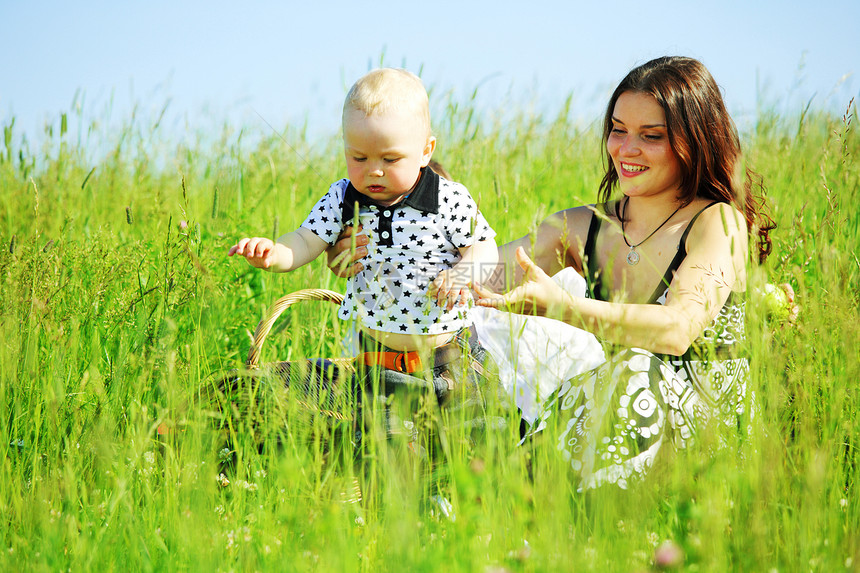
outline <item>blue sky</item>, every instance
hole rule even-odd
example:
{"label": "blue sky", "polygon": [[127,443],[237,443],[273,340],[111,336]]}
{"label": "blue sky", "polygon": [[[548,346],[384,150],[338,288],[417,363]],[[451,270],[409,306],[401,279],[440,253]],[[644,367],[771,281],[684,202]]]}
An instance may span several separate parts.
{"label": "blue sky", "polygon": [[139,113],[157,114],[169,100],[167,117],[173,130],[218,128],[225,119],[240,126],[261,124],[261,116],[278,128],[306,121],[312,133],[336,132],[343,95],[353,80],[380,61],[419,72],[435,94],[451,92],[456,99],[468,100],[476,88],[478,105],[487,108],[532,104],[549,111],[572,92],[575,115],[588,122],[598,116],[610,90],[632,66],[663,54],[681,54],[701,58],[724,89],[729,107],[740,125],[753,117],[759,98],[783,111],[797,111],[812,97],[814,106],[841,112],[860,89],[860,0],[694,2],[690,1],[534,2],[383,2],[163,1],[50,1],[0,0],[0,47],[4,55],[0,71],[0,121],[5,125],[15,116],[17,130],[36,136],[78,101],[85,117],[125,118],[136,103]]}

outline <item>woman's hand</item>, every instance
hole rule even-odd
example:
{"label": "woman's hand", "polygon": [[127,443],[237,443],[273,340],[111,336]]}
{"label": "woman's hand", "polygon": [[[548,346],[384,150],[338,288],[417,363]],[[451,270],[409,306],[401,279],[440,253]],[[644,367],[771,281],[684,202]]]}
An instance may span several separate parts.
{"label": "woman's hand", "polygon": [[[360,260],[368,254],[367,246],[370,240],[362,231],[362,227],[346,226],[334,244],[326,249],[327,265],[334,274],[342,278],[348,278],[357,274],[364,268]],[[355,248],[353,251],[353,239]]]}
{"label": "woman's hand", "polygon": [[787,302],[787,320],[790,324],[794,324],[796,322],[800,312],[800,307],[796,302],[796,296],[793,287],[787,283],[778,284],[778,288],[782,289],[785,293]]}
{"label": "woman's hand", "polygon": [[523,283],[518,287],[503,295],[497,294],[479,284],[474,284],[473,289],[479,298],[475,301],[475,305],[502,309],[521,314],[546,316],[563,320],[569,313],[574,302],[574,298],[560,287],[537,265],[527,256],[524,248],[520,247],[516,249],[515,257],[517,262],[524,272]]}

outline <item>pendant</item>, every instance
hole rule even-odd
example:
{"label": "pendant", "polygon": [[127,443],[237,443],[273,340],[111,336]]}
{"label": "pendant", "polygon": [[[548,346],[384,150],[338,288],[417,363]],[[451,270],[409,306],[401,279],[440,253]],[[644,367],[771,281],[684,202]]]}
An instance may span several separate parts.
{"label": "pendant", "polygon": [[640,255],[635,251],[632,246],[626,257],[627,263],[632,266],[638,264],[640,259]]}

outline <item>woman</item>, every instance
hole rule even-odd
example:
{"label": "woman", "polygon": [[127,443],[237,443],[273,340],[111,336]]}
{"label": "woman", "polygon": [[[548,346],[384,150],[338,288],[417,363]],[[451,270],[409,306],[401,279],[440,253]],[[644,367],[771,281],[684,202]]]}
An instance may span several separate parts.
{"label": "woman", "polygon": [[[747,286],[746,262],[751,253],[762,262],[770,251],[769,231],[775,226],[761,212],[760,186],[750,171],[743,174],[738,136],[713,77],[699,61],[682,57],[662,57],[635,68],[622,80],[609,101],[602,131],[608,165],[599,190],[599,204],[568,209],[546,218],[533,237],[526,236],[500,248],[500,260],[517,286],[502,296],[483,285],[475,285],[478,305],[555,318],[585,330],[614,346],[604,365],[565,382],[549,400],[529,435],[557,428],[553,439],[581,478],[582,489],[612,482],[622,487],[646,473],[664,442],[682,449],[707,422],[718,420],[737,429],[742,414],[749,409],[747,394],[748,362],[739,346],[744,337],[744,299]],[[549,276],[568,266],[586,277],[588,296],[577,298],[559,287]],[[536,245],[530,256],[525,252],[530,243]]]}

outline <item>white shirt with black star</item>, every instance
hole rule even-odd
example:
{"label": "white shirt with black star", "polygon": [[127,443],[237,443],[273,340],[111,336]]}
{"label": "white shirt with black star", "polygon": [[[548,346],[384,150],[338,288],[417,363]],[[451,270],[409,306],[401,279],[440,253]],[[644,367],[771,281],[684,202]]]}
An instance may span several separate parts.
{"label": "white shirt with black star", "polygon": [[456,331],[471,324],[466,311],[461,307],[449,311],[440,307],[428,296],[428,285],[443,271],[451,268],[462,259],[458,250],[495,236],[467,189],[461,184],[440,177],[426,167],[415,189],[397,204],[387,207],[377,205],[356,190],[346,178],[335,182],[314,207],[302,225],[330,244],[334,243],[344,226],[352,223],[356,204],[359,209],[358,219],[370,241],[367,256],[361,261],[365,269],[347,281],[347,291],[339,311],[339,319],[356,319],[360,325],[385,332],[413,334],[438,334]]}

